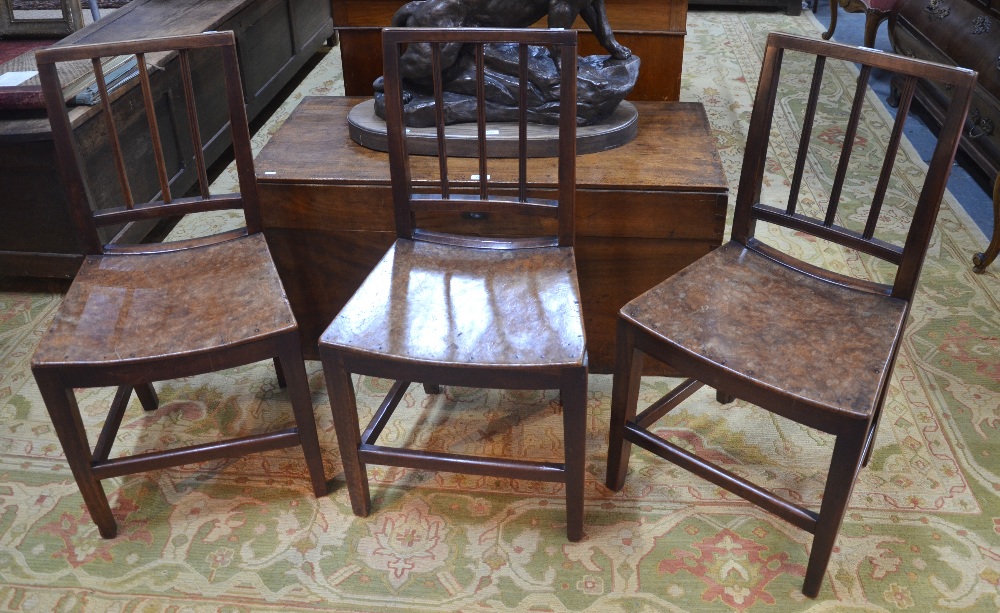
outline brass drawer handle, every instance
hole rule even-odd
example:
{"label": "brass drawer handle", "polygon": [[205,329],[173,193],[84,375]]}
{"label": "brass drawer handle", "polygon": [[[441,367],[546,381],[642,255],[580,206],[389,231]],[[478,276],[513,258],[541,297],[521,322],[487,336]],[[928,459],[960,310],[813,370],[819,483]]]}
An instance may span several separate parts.
{"label": "brass drawer handle", "polygon": [[983,15],[982,15],[975,18],[973,22],[973,34],[978,35],[991,32],[992,24],[991,19]]}
{"label": "brass drawer handle", "polygon": [[944,0],[930,0],[928,4],[925,8],[932,16],[942,20],[950,14],[950,6],[948,6]]}
{"label": "brass drawer handle", "polygon": [[970,113],[970,118],[972,125],[969,131],[968,136],[972,139],[978,138],[985,135],[992,135],[995,126],[993,121],[988,118],[983,118],[978,108],[973,108]]}

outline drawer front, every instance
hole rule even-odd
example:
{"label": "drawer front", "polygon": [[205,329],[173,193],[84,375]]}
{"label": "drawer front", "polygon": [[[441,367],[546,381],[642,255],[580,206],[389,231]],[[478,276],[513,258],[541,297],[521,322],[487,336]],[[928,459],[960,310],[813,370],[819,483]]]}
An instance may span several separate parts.
{"label": "drawer front", "polygon": [[[581,190],[577,192],[576,234],[580,236],[709,241],[720,245],[723,236],[727,199],[725,192],[644,192]],[[394,232],[391,193],[387,186],[363,186],[280,184],[260,182],[259,189],[264,224],[270,227],[354,231]],[[555,233],[555,220],[493,214],[472,217],[455,214],[436,213],[422,215],[420,225],[428,229],[476,235],[513,236]],[[538,191],[530,195],[537,197],[552,197],[552,192]]]}
{"label": "drawer front", "polygon": [[906,49],[896,51],[907,54],[916,53],[916,57],[934,60],[975,70],[979,73],[978,86],[1000,98],[1000,13],[995,4],[991,10],[978,0],[909,0],[901,3],[897,28],[911,31],[910,41],[898,41]]}
{"label": "drawer front", "polygon": [[986,92],[978,89],[974,93],[968,119],[969,128],[963,136],[963,146],[980,150],[987,159],[987,164],[992,163],[991,175],[1000,171],[1000,101]]}
{"label": "drawer front", "polygon": [[[966,56],[981,63],[980,72],[960,146],[987,175],[992,176],[1000,169],[1000,81],[996,79],[994,73],[1000,73],[1000,57],[995,57],[992,63],[982,61],[982,49],[969,45],[963,55],[956,59],[961,63],[966,63]],[[915,30],[911,23],[900,20],[893,37],[896,52],[903,55],[954,65],[957,60],[948,56],[942,48],[937,45],[941,42],[936,38],[930,41],[927,35],[940,36],[940,31],[936,29],[923,32]],[[920,93],[929,104],[932,113],[939,122],[942,110],[951,98],[951,91],[937,84],[921,81]],[[1000,55],[1000,21],[993,19],[991,44],[997,46],[996,54]],[[992,75],[993,90],[989,87]]]}

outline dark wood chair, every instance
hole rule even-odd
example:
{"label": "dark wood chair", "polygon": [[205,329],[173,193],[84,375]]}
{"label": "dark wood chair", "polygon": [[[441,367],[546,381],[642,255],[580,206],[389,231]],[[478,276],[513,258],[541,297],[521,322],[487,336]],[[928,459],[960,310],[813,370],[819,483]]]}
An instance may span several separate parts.
{"label": "dark wood chair", "polygon": [[[830,24],[828,30],[821,35],[823,39],[828,40],[832,37],[837,27],[838,5],[849,13],[865,13],[865,28],[863,42],[864,47],[874,48],[879,25],[888,19],[890,32],[893,31],[901,0],[830,0]],[[818,0],[813,0],[812,11],[816,13]]]}
{"label": "dark wood chair", "polygon": [[[816,597],[858,472],[870,455],[893,365],[968,107],[976,73],[865,49],[780,34],[769,35],[751,119],[730,241],[623,307],[619,317],[606,485],[614,491],[623,488],[632,443],[684,468],[814,534],[803,593]],[[704,384],[714,387],[721,402],[738,397],[771,412],[837,437],[819,512],[795,504],[652,433],[653,424]],[[923,77],[951,86],[953,98],[919,197],[903,206],[913,211],[902,247],[874,237],[916,82]],[[905,89],[897,119],[885,141],[886,151],[881,173],[859,230],[844,227],[856,213],[837,212],[863,108],[869,73],[874,68],[897,73],[904,79]],[[772,117],[778,97],[781,64],[794,54],[796,61],[815,62],[811,88],[806,99],[800,140],[786,205],[774,206],[761,202]],[[848,277],[802,262],[754,238],[757,222],[765,222],[828,241],[895,265],[895,277],[891,286]],[[843,128],[823,122],[823,134],[843,134],[839,158],[835,161],[829,206],[815,218],[798,201],[816,116],[844,122]],[[688,379],[637,416],[637,397],[644,355],[671,365]],[[830,57],[861,65],[855,94],[843,93],[843,104],[821,97],[822,73]],[[836,104],[849,108],[816,110]]]}
{"label": "dark wood chair", "polygon": [[[293,446],[302,446],[316,496],[326,495],[326,483],[297,326],[261,231],[250,141],[233,33],[217,33],[71,47],[51,47],[36,54],[60,169],[80,241],[88,255],[32,359],[32,369],[69,464],[89,510],[103,537],[114,537],[117,526],[100,480],[127,474]],[[156,409],[158,400],[151,382],[206,373],[273,358],[280,384],[287,386],[296,426],[273,432],[175,449],[111,458],[111,448],[133,390],[146,410]],[[92,59],[102,103],[88,112],[102,112],[118,177],[90,177],[73,134],[57,71],[57,62]],[[202,211],[241,208],[246,218],[246,228],[184,241],[130,245],[104,244],[101,236],[128,224]],[[206,84],[227,100],[228,120],[217,133],[203,134],[190,69],[195,61],[217,61],[219,80]],[[210,196],[203,147],[225,146],[232,140],[242,193]],[[118,391],[93,451],[72,388],[118,386]],[[137,61],[137,82],[108,94],[100,64],[103,57],[135,54]],[[155,168],[136,168],[121,156],[120,133],[145,141],[155,154]],[[130,95],[146,108],[146,121],[120,126],[110,110],[110,99]],[[187,164],[197,165],[200,193],[189,197],[171,194],[171,179]],[[123,194],[121,207],[91,211],[93,189],[117,189]],[[161,134],[156,113],[182,113],[188,134]],[[147,71],[146,55],[176,52],[176,73]],[[159,181],[160,193],[152,202],[134,202],[132,185],[144,180]],[[177,143],[189,136],[183,149]]]}
{"label": "dark wood chair", "polygon": [[[402,28],[383,31],[386,113],[397,240],[320,338],[320,348],[345,475],[354,513],[366,517],[371,505],[365,465],[377,464],[565,483],[569,540],[582,538],[587,366],[574,252],[576,35],[573,31],[461,29],[424,30]],[[411,382],[424,382],[426,391],[435,392],[440,384],[503,389],[559,389],[563,407],[565,463],[450,454],[377,445],[377,439]],[[529,196],[527,174],[527,88],[520,86],[517,177],[502,177],[488,165],[485,110],[484,43],[514,42],[520,50],[519,80],[526,84],[528,44],[558,47],[561,64],[558,151],[559,180],[554,200]],[[440,45],[455,42],[471,44],[476,56],[478,175],[461,179],[450,176],[440,79],[435,78],[438,178],[412,176],[401,99],[399,59],[402,44],[430,43],[436,76],[440,74]],[[482,214],[538,216],[556,235],[501,239],[436,232],[423,226],[426,216]],[[351,372],[397,380],[364,433],[359,436],[359,423]]]}

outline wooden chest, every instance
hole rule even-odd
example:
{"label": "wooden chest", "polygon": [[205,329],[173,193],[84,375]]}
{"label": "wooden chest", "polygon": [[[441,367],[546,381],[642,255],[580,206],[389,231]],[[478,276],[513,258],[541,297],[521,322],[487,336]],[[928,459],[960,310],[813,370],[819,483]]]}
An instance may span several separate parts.
{"label": "wooden chest", "polygon": [[[605,3],[608,19],[618,41],[632,50],[642,61],[639,78],[628,100],[678,100],[686,29],[687,0],[617,0]],[[404,4],[404,0],[332,0],[334,24],[338,28],[344,71],[345,94],[349,96],[372,96],[372,81],[382,74],[381,29],[390,25],[393,14]],[[600,46],[581,18],[573,25],[580,33],[580,55],[606,55],[607,51]]]}
{"label": "wooden chest", "polygon": [[[592,372],[611,372],[614,361],[615,323],[619,307],[722,243],[728,195],[727,184],[702,105],[694,103],[635,102],[639,115],[638,137],[629,144],[613,150],[577,157],[576,253]],[[255,163],[265,233],[303,335],[303,349],[308,357],[316,358],[318,337],[395,239],[387,154],[362,148],[348,138],[347,113],[364,98],[306,97],[260,153]],[[526,231],[522,223],[494,218],[471,219],[455,216],[434,219],[437,229],[484,234],[515,235]],[[528,179],[546,189],[555,186],[555,160],[531,160]],[[489,174],[502,177],[516,174],[516,160],[489,160]],[[454,160],[448,170],[454,178],[478,172],[476,159]],[[435,176],[436,157],[414,160],[414,176]]]}

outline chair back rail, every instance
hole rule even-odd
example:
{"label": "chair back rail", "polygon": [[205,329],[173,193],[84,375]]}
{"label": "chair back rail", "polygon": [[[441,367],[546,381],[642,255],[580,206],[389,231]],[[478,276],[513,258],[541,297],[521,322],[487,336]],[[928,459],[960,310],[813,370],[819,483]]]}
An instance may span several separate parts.
{"label": "chair back rail", "polygon": [[[231,32],[216,32],[189,36],[126,41],[67,47],[51,47],[37,51],[36,58],[53,134],[61,175],[66,187],[73,219],[87,254],[97,254],[138,249],[103,244],[98,233],[99,228],[199,212],[228,209],[243,209],[247,228],[243,235],[261,230],[248,128],[234,36]],[[121,195],[121,205],[94,211],[93,189],[108,189],[97,185],[87,176],[79,143],[74,135],[72,122],[57,70],[58,62],[91,60],[100,98],[100,109]],[[123,152],[120,126],[113,104],[121,95],[134,95],[137,88],[141,97],[158,191],[147,201],[138,201],[133,180],[136,171]],[[171,171],[164,149],[164,135],[157,119],[154,74],[166,66],[178,70],[187,136],[190,156],[183,155],[178,169]],[[191,55],[200,49],[219,49],[228,120],[218,132],[205,137],[196,101]],[[204,151],[227,132],[232,139],[240,188],[240,194],[211,195]],[[102,63],[104,58],[133,55],[136,59],[138,87],[128,86],[109,92]],[[197,184],[196,195],[173,193],[173,184],[193,164]],[[203,238],[193,241],[144,245],[137,250],[144,252],[173,249],[212,242]],[[159,54],[155,72],[148,55]],[[234,235],[227,232],[216,237],[223,241]],[[182,138],[177,133],[169,138]]]}
{"label": "chair back rail", "polygon": [[[954,104],[948,109],[923,187],[915,204],[905,240],[899,245],[875,237],[877,224],[890,186],[890,180],[918,79],[928,79],[954,89],[956,99],[965,100],[975,83],[976,72],[855,47],[849,47],[781,33],[771,33],[764,58],[747,141],[748,156],[742,170],[735,211],[732,238],[744,244],[759,244],[754,237],[754,222],[761,220],[815,236],[881,259],[898,266],[889,294],[907,300],[912,297],[951,166],[941,162],[954,157],[969,105]],[[881,173],[873,190],[863,225],[856,229],[838,223],[838,213],[864,108],[865,96],[871,71],[876,69],[898,75],[902,84],[897,114],[881,163]],[[852,104],[843,129],[843,138],[830,191],[829,202],[821,218],[803,214],[798,205],[809,147],[813,139],[824,71],[828,59],[845,60],[859,65],[859,74]],[[782,62],[788,50],[816,55],[787,202],[783,208],[760,202],[773,115],[778,93]]]}
{"label": "chair back rail", "polygon": [[[390,167],[397,237],[489,248],[508,248],[554,245],[573,245],[574,229],[577,41],[575,31],[534,29],[514,30],[480,28],[470,29],[388,28],[383,31],[386,121],[388,128]],[[529,45],[558,47],[560,69],[560,105],[557,197],[551,200],[528,197],[528,129]],[[487,146],[487,130],[485,60],[487,43],[512,43],[518,45],[518,152],[516,196],[494,195],[491,191]],[[441,46],[450,43],[470,43],[474,52],[476,77],[476,129],[478,145],[478,177],[474,177],[475,195],[453,193],[454,186],[449,174],[441,62]],[[435,123],[438,145],[439,188],[434,194],[414,193],[405,132],[404,107],[402,97],[400,58],[405,45],[425,44],[430,46],[433,95],[435,102]],[[417,230],[415,213],[428,211],[467,212],[508,212],[554,218],[558,220],[557,235],[545,241],[537,238],[495,240],[456,236]]]}

